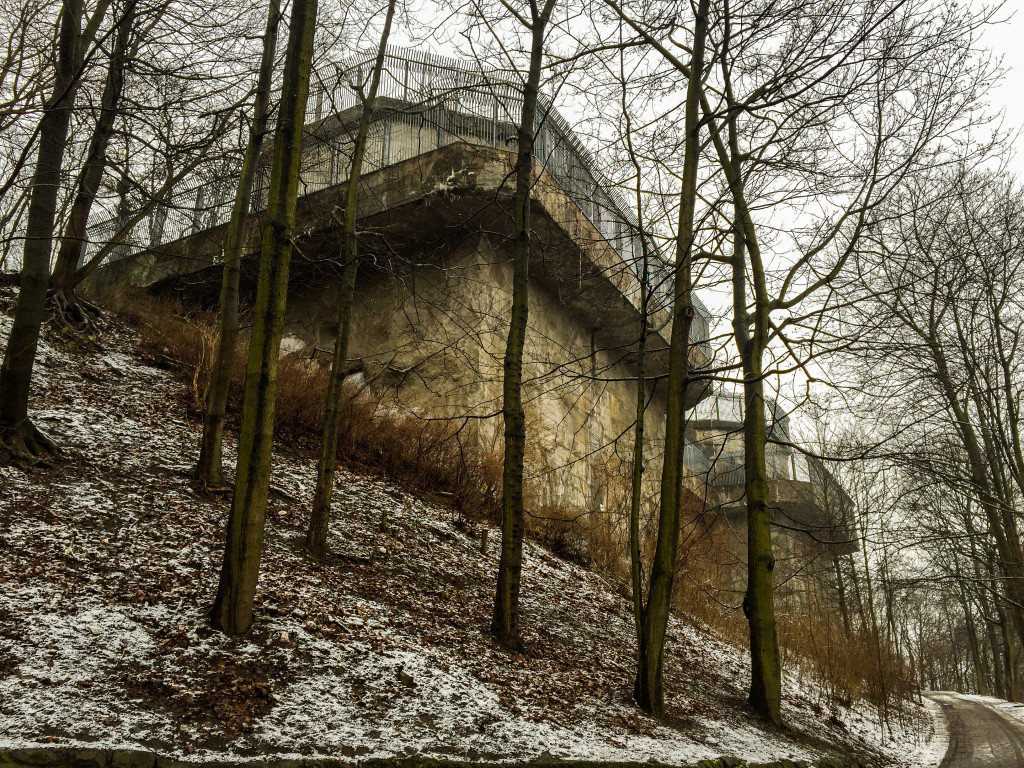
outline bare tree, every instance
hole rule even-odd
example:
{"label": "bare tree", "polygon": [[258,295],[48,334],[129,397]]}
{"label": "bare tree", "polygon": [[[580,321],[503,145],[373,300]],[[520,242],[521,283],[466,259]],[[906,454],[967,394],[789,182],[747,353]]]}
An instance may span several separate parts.
{"label": "bare tree", "polygon": [[355,86],[361,102],[361,112],[349,167],[341,236],[342,242],[341,254],[343,266],[340,299],[338,310],[338,324],[325,409],[322,443],[317,468],[317,479],[310,522],[306,540],[306,547],[315,558],[322,559],[328,554],[327,538],[338,446],[338,436],[344,389],[358,263],[357,218],[359,185],[366,147],[395,11],[396,0],[389,0],[374,64],[369,76],[369,87],[365,91],[362,84]]}
{"label": "bare tree", "polygon": [[514,227],[513,232],[514,248],[511,316],[504,359],[503,383],[504,455],[502,490],[502,535],[492,627],[495,637],[504,645],[513,649],[521,648],[519,599],[521,583],[524,524],[523,481],[526,436],[526,423],[522,400],[522,374],[528,315],[529,264],[531,245],[530,218],[531,196],[534,183],[533,154],[546,35],[556,0],[529,0],[527,16],[506,6],[509,12],[530,34],[529,64],[523,89],[522,108],[517,129],[517,152],[513,206]]}
{"label": "bare tree", "polygon": [[58,313],[73,324],[86,324],[95,311],[90,305],[82,303],[74,292],[77,286],[76,275],[85,242],[87,223],[106,168],[106,153],[120,106],[126,68],[130,54],[131,39],[136,21],[137,0],[127,0],[119,11],[113,47],[107,66],[107,71],[99,106],[99,113],[78,180],[75,196],[65,221],[55,264],[50,282],[50,297]]}
{"label": "bare tree", "polygon": [[267,222],[263,228],[260,270],[245,387],[235,486],[222,570],[212,613],[213,626],[230,634],[242,634],[250,628],[262,550],[270,476],[277,369],[287,292],[289,267],[295,237],[296,207],[302,152],[302,140],[310,78],[318,0],[293,0],[278,122],[275,132],[274,157],[267,208]]}
{"label": "bare tree", "polygon": [[17,309],[0,370],[0,452],[16,459],[34,459],[55,447],[34,425],[28,416],[29,390],[37,346],[45,313],[46,292],[48,287],[50,257],[57,216],[57,201],[75,98],[86,54],[92,45],[110,0],[100,0],[83,27],[83,0],[66,0],[61,10],[56,54],[57,69],[51,92],[39,124],[38,152],[27,211],[25,243],[22,259],[21,288]]}
{"label": "bare tree", "polygon": [[277,32],[281,15],[279,0],[270,0],[263,42],[263,48],[253,107],[253,118],[242,164],[224,247],[218,342],[206,398],[200,453],[194,476],[196,482],[206,488],[220,488],[224,486],[222,451],[224,424],[239,332],[239,291],[242,255],[244,250],[258,159],[262,149],[270,114],[271,89],[276,50]]}

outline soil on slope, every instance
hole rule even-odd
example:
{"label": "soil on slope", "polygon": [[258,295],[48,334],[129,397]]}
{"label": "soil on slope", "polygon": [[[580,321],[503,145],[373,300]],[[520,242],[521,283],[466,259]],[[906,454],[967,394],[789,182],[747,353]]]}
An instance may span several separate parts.
{"label": "soil on slope", "polygon": [[[876,745],[880,735],[863,709],[826,711],[813,684],[790,677],[786,680],[786,733],[765,730],[745,709],[745,654],[697,626],[673,621],[665,666],[670,715],[663,725],[641,715],[631,702],[633,651],[631,605],[617,588],[600,576],[529,544],[524,557],[523,616],[529,655],[508,655],[488,635],[499,534],[491,529],[487,552],[480,547],[483,528],[372,476],[339,472],[330,544],[344,559],[330,566],[317,565],[303,555],[302,542],[313,488],[315,458],[286,444],[278,447],[254,630],[243,638],[228,638],[207,628],[206,617],[216,586],[229,497],[201,498],[188,485],[201,427],[186,414],[184,388],[172,374],[139,361],[133,331],[113,323],[95,348],[80,349],[58,336],[41,346],[34,385],[34,418],[63,448],[48,466],[0,470],[0,747],[54,742],[146,747],[177,754],[380,756],[430,755],[502,760],[550,756],[687,762],[722,753],[760,760],[871,750],[880,764],[893,765],[930,737],[930,720],[920,712],[889,751]],[[0,348],[11,322],[0,313]]]}

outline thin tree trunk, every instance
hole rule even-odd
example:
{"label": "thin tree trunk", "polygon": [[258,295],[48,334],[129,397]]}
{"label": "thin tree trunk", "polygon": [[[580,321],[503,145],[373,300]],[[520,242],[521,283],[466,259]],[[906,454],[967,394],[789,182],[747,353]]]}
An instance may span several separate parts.
{"label": "thin tree trunk", "polygon": [[119,109],[137,5],[137,0],[129,0],[118,23],[114,48],[109,62],[97,119],[90,141],[84,166],[79,176],[77,192],[66,220],[53,273],[50,280],[50,297],[57,313],[75,325],[87,324],[97,310],[79,299],[74,292],[78,284],[77,271],[86,240],[87,223],[106,168],[107,150]]}
{"label": "thin tree trunk", "polygon": [[[727,144],[714,129],[710,133],[734,203],[734,249],[732,257],[733,333],[741,362],[745,409],[743,426],[747,515],[747,587],[743,605],[750,629],[751,682],[748,700],[755,712],[773,724],[781,727],[781,666],[774,610],[774,566],[765,454],[767,434],[763,385],[763,360],[770,332],[770,305],[766,273],[755,226],[747,203],[742,167],[745,158],[739,149],[738,110],[731,108],[725,119]],[[727,103],[733,108],[736,104],[724,52],[721,61]],[[722,49],[728,50],[731,24],[726,8]],[[753,289],[753,312],[749,311],[746,291],[748,279]],[[713,114],[706,102],[702,106],[706,114]]]}
{"label": "thin tree trunk", "polygon": [[307,533],[306,546],[313,558],[322,559],[328,555],[327,538],[337,453],[338,433],[343,405],[343,387],[346,369],[359,254],[356,232],[359,181],[379,83],[385,60],[396,0],[389,0],[386,16],[368,92],[362,100],[362,112],[354,146],[347,185],[342,238],[342,255],[343,271],[338,313],[338,327],[326,400],[321,449],[317,469],[317,478],[310,523]]}
{"label": "thin tree trunk", "polygon": [[850,615],[849,607],[847,603],[845,580],[842,573],[841,562],[839,555],[832,556],[832,561],[835,574],[839,605],[843,624],[844,635],[848,639],[852,638],[853,633]]}
{"label": "thin tree trunk", "polygon": [[999,662],[1000,655],[995,625],[996,621],[988,594],[988,579],[983,569],[982,561],[977,548],[976,533],[969,514],[965,519],[968,532],[971,551],[971,559],[975,582],[978,586],[978,594],[989,652],[991,665],[990,669],[991,681],[996,696],[1003,698],[1008,698],[1001,666]]}
{"label": "thin tree trunk", "polygon": [[1019,688],[1012,634],[1009,628],[1009,623],[1001,600],[997,600],[995,604],[1000,626],[1002,643],[1002,662],[1004,673],[1004,682],[1006,690],[1006,700],[1017,701]]}
{"label": "thin tree trunk", "polygon": [[968,599],[961,580],[959,584],[959,596],[962,609],[964,613],[971,659],[975,675],[976,691],[979,695],[988,696],[987,678],[977,629]]}
{"label": "thin tree trunk", "polygon": [[[644,634],[646,612],[643,601],[643,563],[640,552],[640,511],[643,498],[643,468],[644,452],[643,447],[644,419],[647,403],[647,388],[645,382],[644,360],[647,338],[646,289],[644,289],[644,299],[640,322],[640,339],[637,351],[637,395],[636,426],[633,438],[633,473],[630,497],[630,575],[633,587],[633,617],[637,638],[637,670],[644,670],[647,644]],[[633,697],[638,698],[640,694],[639,687],[634,685]],[[646,257],[643,276],[646,282]]]}
{"label": "thin tree trunk", "polygon": [[865,571],[865,585],[867,593],[867,608],[871,623],[871,633],[874,644],[878,681],[880,688],[879,719],[883,726],[888,724],[887,694],[885,673],[883,662],[880,629],[874,597],[874,591],[870,568],[867,544],[867,527],[865,523],[861,532],[861,554]]}
{"label": "thin tree trunk", "polygon": [[82,0],[65,0],[61,10],[55,83],[40,122],[37,162],[32,181],[23,251],[19,298],[0,373],[0,455],[7,454],[17,460],[34,459],[54,446],[32,423],[27,413],[33,366],[44,315],[49,276],[50,257],[54,236],[57,201],[80,68],[83,7]]}
{"label": "thin tree trunk", "polygon": [[[763,388],[763,358],[767,345],[769,329],[769,303],[765,270],[749,209],[746,204],[740,166],[741,160],[734,114],[728,119],[729,151],[722,164],[726,170],[735,207],[734,250],[732,262],[733,312],[733,331],[741,361],[745,408],[743,424],[745,475],[745,493],[747,504],[747,588],[743,603],[750,630],[751,680],[748,702],[760,716],[781,727],[781,666],[774,610],[774,575],[775,559],[773,553],[765,451],[767,442],[766,412]],[[746,291],[748,260],[750,269],[749,278],[754,290],[753,316],[748,312]]]}
{"label": "thin tree trunk", "polygon": [[[644,463],[644,427],[646,408],[646,348],[648,329],[648,256],[646,239],[641,232],[642,245],[641,306],[637,356],[636,409],[636,422],[634,435],[633,464],[631,476],[631,489],[629,541],[632,593],[635,629],[637,640],[637,670],[644,669],[647,646],[645,638],[645,612],[643,589],[643,565],[641,551],[640,532]],[[638,698],[639,692],[635,685],[634,698]]]}
{"label": "thin tree trunk", "polygon": [[222,453],[223,435],[227,405],[234,365],[239,329],[239,290],[242,259],[258,159],[261,153],[269,119],[271,90],[278,28],[281,16],[279,0],[269,0],[263,47],[254,102],[254,115],[243,160],[233,208],[225,239],[218,342],[205,404],[204,420],[199,457],[193,480],[201,487],[213,489],[225,487]]}
{"label": "thin tree trunk", "polygon": [[692,279],[691,269],[695,235],[694,229],[697,181],[700,156],[700,101],[703,85],[705,47],[708,30],[709,0],[700,0],[697,10],[684,116],[684,162],[674,271],[673,324],[670,342],[666,424],[661,483],[658,535],[648,590],[634,696],[641,709],[657,718],[663,718],[665,712],[663,679],[664,647],[677,562],[680,528],[685,422],[684,412],[687,389],[690,381],[689,358],[689,342],[693,316]]}
{"label": "thin tree trunk", "polygon": [[850,567],[850,575],[854,596],[856,609],[860,624],[859,631],[865,634],[868,632],[868,625],[860,581],[857,572],[856,562],[851,553],[847,557]]}
{"label": "thin tree trunk", "polygon": [[280,344],[283,330],[290,260],[294,244],[298,187],[302,153],[302,138],[309,87],[318,0],[293,0],[288,47],[282,81],[282,95],[275,143],[266,222],[262,234],[261,261],[246,379],[233,502],[227,528],[225,555],[211,620],[215,627],[232,635],[246,632],[252,624],[254,599],[262,553],[273,438],[273,423]]}
{"label": "thin tree trunk", "polygon": [[[636,176],[635,203],[640,225],[636,233],[641,249],[640,289],[641,299],[638,334],[636,396],[636,405],[629,524],[629,544],[634,626],[637,643],[637,670],[645,668],[645,611],[643,587],[643,565],[640,535],[645,450],[644,445],[647,389],[646,378],[646,353],[649,328],[650,294],[650,263],[649,242],[642,225],[644,205],[641,183],[644,174],[633,145],[633,130],[626,88],[623,86],[621,107],[625,126],[623,136]],[[634,683],[634,699],[638,696],[635,676]],[[624,84],[626,76],[624,70],[622,74]]]}
{"label": "thin tree trunk", "polygon": [[523,356],[528,320],[528,298],[529,264],[531,246],[530,219],[531,194],[533,183],[533,153],[546,28],[555,0],[544,0],[544,8],[538,8],[537,0],[531,0],[531,52],[518,131],[518,151],[515,169],[516,183],[513,201],[514,215],[514,248],[511,316],[503,367],[504,453],[502,487],[502,537],[492,624],[492,631],[498,642],[510,649],[521,649],[519,594],[521,586],[522,550],[524,531],[523,485],[526,432],[522,395]]}

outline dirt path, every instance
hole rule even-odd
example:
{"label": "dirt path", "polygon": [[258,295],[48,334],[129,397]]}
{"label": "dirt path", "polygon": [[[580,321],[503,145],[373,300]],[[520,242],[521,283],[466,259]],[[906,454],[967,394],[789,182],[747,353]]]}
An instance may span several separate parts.
{"label": "dirt path", "polygon": [[953,693],[934,693],[929,696],[941,705],[948,720],[950,740],[948,750],[939,768],[1024,768],[1024,722],[1016,719],[1001,709],[997,703],[969,698]]}

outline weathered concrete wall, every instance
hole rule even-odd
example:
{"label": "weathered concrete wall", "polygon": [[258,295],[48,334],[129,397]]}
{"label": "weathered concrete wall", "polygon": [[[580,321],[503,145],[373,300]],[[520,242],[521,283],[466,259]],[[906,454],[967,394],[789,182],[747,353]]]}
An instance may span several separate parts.
{"label": "weathered concrete wall", "polygon": [[[501,375],[511,295],[510,152],[463,142],[432,150],[364,176],[360,188],[360,228],[369,234],[361,245],[367,264],[360,279],[351,352],[391,407],[428,417],[468,419],[467,428],[483,446],[500,446]],[[636,367],[632,358],[639,331],[640,285],[630,266],[539,164],[534,200],[531,266],[531,313],[525,371],[531,505],[596,510],[611,504],[609,474],[621,476],[632,453]],[[292,286],[284,351],[329,356],[336,330],[338,267],[337,215],[344,187],[335,185],[302,197],[299,206],[300,245],[292,264]],[[97,275],[91,287],[101,293],[121,286],[179,282],[182,291],[219,280],[216,262],[223,225],[141,253],[108,266]],[[653,313],[647,368],[653,378],[666,372],[669,329],[664,309]],[[648,435],[652,468],[659,466],[666,405],[661,391],[649,391]],[[410,134],[396,138],[395,147],[430,147]],[[313,162],[308,173],[336,173]],[[703,353],[694,348],[690,360],[704,362]],[[652,470],[646,477],[654,484],[660,473]],[[690,404],[700,396],[695,386]]]}
{"label": "weathered concrete wall", "polygon": [[[502,368],[511,300],[511,252],[502,238],[480,234],[398,271],[365,271],[358,283],[350,356],[391,408],[423,416],[467,420],[467,429],[483,446],[498,449],[501,443]],[[636,396],[635,369],[624,350],[611,347],[600,331],[580,320],[557,295],[538,283],[532,286],[524,372],[528,432],[530,488],[533,504],[597,510],[610,506],[614,492],[607,481],[631,459]],[[292,289],[285,332],[287,349],[307,355],[327,355],[333,344],[338,288],[334,281]],[[663,385],[648,388],[648,415],[645,425],[651,460],[660,456],[664,436],[665,398]]]}

